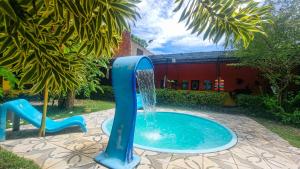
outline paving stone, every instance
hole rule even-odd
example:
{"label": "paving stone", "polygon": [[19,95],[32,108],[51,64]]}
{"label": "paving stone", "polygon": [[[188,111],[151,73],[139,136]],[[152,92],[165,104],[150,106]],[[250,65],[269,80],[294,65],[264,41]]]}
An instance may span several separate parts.
{"label": "paving stone", "polygon": [[[166,111],[186,113],[211,119],[219,122],[232,129],[237,134],[238,142],[235,146],[227,150],[213,153],[201,154],[181,154],[163,153],[135,148],[134,152],[141,157],[141,161],[137,169],[207,169],[217,168],[228,169],[275,169],[279,168],[288,169],[300,169],[300,149],[293,147],[289,143],[251,119],[243,115],[220,113],[204,111],[187,111],[183,109],[158,108],[158,111]],[[71,128],[58,133],[48,135],[43,138],[37,138],[38,130],[31,125],[21,126],[21,131],[17,132],[8,131],[6,141],[0,142],[0,146],[19,155],[33,160],[44,169],[104,169],[105,167],[95,162],[94,158],[100,151],[104,151],[107,145],[109,137],[105,135],[101,128],[103,122],[114,115],[114,109],[83,115],[86,121],[88,129],[88,133],[82,133],[78,127]]]}

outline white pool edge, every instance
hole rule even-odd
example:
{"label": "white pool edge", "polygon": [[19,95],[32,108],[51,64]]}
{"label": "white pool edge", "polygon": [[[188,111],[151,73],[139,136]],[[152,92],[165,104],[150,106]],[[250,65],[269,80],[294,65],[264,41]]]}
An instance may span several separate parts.
{"label": "white pool edge", "polygon": [[[231,141],[225,145],[214,148],[205,149],[193,150],[179,150],[169,149],[155,148],[147,146],[140,145],[138,144],[134,144],[134,147],[139,148],[145,150],[158,152],[167,153],[187,154],[193,154],[212,153],[226,150],[230,148],[231,148],[237,144],[238,140],[236,133],[226,126],[212,119],[199,116],[187,113],[179,112],[165,112],[168,113],[175,113],[187,115],[192,116],[199,118],[201,118],[214,122],[228,130],[232,137]],[[106,127],[105,127],[110,120],[113,120],[114,117],[111,117],[107,119],[102,123],[101,127],[103,131],[106,135],[110,136],[110,133]]]}

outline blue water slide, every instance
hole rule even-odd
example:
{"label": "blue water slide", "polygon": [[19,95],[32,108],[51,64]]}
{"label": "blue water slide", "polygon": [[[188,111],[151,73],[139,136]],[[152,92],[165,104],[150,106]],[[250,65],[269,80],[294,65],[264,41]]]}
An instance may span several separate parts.
{"label": "blue water slide", "polygon": [[[105,151],[96,156],[95,161],[109,168],[118,169],[129,169],[133,168],[141,162],[139,157],[133,154],[133,146],[134,134],[136,118],[137,111],[137,107],[141,106],[141,97],[137,96],[136,89],[136,71],[138,70],[153,69],[153,65],[151,61],[148,57],[144,56],[130,56],[128,57],[120,57],[115,60],[113,64],[112,71],[112,83],[115,96],[116,107],[115,112],[114,120],[111,133],[109,139],[108,145]],[[140,104],[136,104],[139,98]]]}
{"label": "blue water slide", "polygon": [[[7,102],[0,106],[0,141],[6,140],[5,139],[6,119],[6,115],[7,111],[13,112],[17,116],[23,119],[34,126],[38,128],[40,128],[42,116],[42,113],[41,113],[30,104],[27,100],[23,99],[20,99],[16,100]],[[83,132],[87,131],[85,122],[82,116],[72,116],[74,117],[67,118],[59,121],[55,121],[47,117],[46,118],[46,132],[48,133],[52,133],[60,131],[68,127],[75,126],[79,126]]]}

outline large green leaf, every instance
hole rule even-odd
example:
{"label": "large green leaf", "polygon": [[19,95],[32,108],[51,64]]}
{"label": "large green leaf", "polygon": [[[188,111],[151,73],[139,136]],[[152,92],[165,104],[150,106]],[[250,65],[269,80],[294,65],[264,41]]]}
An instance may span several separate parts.
{"label": "large green leaf", "polygon": [[0,47],[1,65],[6,66],[10,70],[17,73],[21,80],[20,84],[31,83],[33,84],[32,92],[36,93],[42,91],[47,80],[49,81],[49,88],[55,92],[61,92],[67,89],[75,88],[84,80],[83,72],[84,60],[79,60],[76,58],[86,58],[88,54],[96,58],[112,56],[112,52],[117,48],[123,31],[129,27],[128,22],[136,20],[137,13],[135,4],[139,1],[132,1],[122,0],[114,1],[92,0],[39,0],[35,1],[25,0],[12,1],[6,0],[0,0]]}
{"label": "large green leaf", "polygon": [[247,1],[231,0],[220,0],[210,1],[206,0],[202,1],[194,0],[176,0],[177,6],[174,11],[178,11],[183,8],[181,16],[179,21],[186,21],[187,29],[200,36],[203,32],[203,39],[210,38],[213,42],[218,43],[225,36],[225,45],[232,41],[236,44],[242,42],[246,48],[252,40],[255,33],[265,34],[264,30],[260,29],[261,25],[266,23],[270,23],[270,20],[265,19],[269,17],[269,12],[270,6],[265,6],[259,7],[258,3],[251,0]]}

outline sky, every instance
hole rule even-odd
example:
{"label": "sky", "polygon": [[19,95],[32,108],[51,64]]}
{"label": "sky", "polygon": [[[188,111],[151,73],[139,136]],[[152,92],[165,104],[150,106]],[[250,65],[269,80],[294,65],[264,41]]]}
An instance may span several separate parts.
{"label": "sky", "polygon": [[224,50],[224,48],[221,41],[219,44],[215,44],[211,41],[202,39],[202,34],[198,37],[195,35],[191,35],[189,30],[187,32],[184,22],[178,23],[181,12],[174,13],[173,10],[175,7],[173,0],[142,0],[142,2],[138,4],[139,9],[138,12],[140,13],[141,17],[131,28],[132,33],[145,40],[148,42],[150,40],[152,41],[147,48],[149,50],[155,54],[183,53],[191,52],[208,51],[220,51]]}
{"label": "sky", "polygon": [[[181,13],[180,11],[175,13],[173,10],[175,7],[174,0],[141,0],[141,3],[138,4],[139,9],[138,11],[141,17],[131,28],[132,29],[132,33],[143,39],[147,41],[152,41],[147,48],[150,51],[155,54],[185,53],[189,52],[222,51],[224,50],[223,43],[225,41],[221,40],[218,44],[215,44],[211,41],[207,40],[203,41],[202,35],[199,36],[193,35],[188,31],[187,31],[185,26],[185,22],[178,22],[180,17]],[[256,0],[255,1],[261,2],[264,0]]]}

